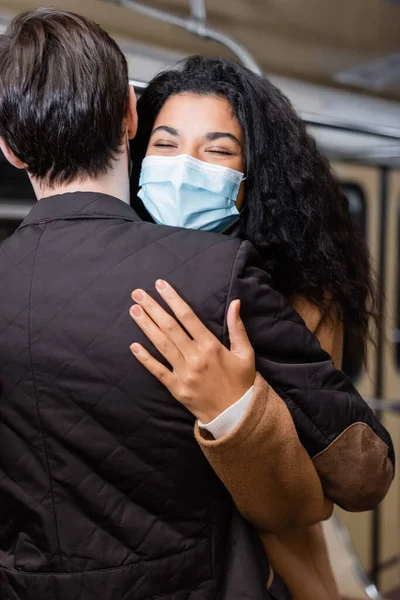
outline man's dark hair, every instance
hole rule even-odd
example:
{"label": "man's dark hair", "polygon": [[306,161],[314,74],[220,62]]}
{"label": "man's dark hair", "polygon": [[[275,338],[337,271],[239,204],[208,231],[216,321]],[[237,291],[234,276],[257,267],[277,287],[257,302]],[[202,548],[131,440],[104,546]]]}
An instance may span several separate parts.
{"label": "man's dark hair", "polygon": [[33,177],[44,180],[50,185],[67,183],[82,176],[96,177],[106,172],[119,151],[123,134],[122,127],[127,108],[129,83],[127,62],[116,42],[96,24],[76,14],[51,8],[40,8],[19,15],[12,21],[4,35],[0,35],[0,135]]}

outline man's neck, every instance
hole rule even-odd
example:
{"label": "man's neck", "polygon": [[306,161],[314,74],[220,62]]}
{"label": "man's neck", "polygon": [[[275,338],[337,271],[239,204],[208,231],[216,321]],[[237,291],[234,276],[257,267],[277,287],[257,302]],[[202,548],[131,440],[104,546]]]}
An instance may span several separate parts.
{"label": "man's neck", "polygon": [[128,204],[130,203],[130,197],[128,173],[127,165],[120,159],[108,173],[97,178],[89,178],[89,177],[77,179],[67,184],[51,186],[46,185],[43,181],[40,181],[30,178],[37,200],[67,193],[82,192],[93,192],[112,196],[119,199]]}

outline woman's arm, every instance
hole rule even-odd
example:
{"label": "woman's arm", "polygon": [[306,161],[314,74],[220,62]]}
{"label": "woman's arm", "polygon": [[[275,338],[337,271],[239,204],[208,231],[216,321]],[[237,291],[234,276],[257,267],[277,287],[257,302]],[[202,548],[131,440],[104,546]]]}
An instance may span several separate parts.
{"label": "woman's arm", "polygon": [[[296,458],[297,446],[301,445],[290,414],[282,400],[262,378],[258,375],[258,385],[248,412],[238,427],[229,435],[214,441],[196,425],[196,437],[210,463],[227,486],[244,515],[254,523],[254,517],[263,505],[256,496],[248,494],[248,490],[256,487],[261,498],[268,498],[267,480],[264,489],[262,483],[255,478],[260,475],[264,460],[266,468],[271,468],[271,441],[275,451],[280,448],[281,455],[287,459],[286,472],[275,472],[277,487],[271,491],[279,495],[279,485],[293,493],[292,500],[295,505],[296,483],[296,472],[301,462],[301,454]],[[359,511],[372,509],[383,499],[393,478],[393,466],[388,456],[387,445],[364,423],[353,423],[324,451],[313,458],[313,463],[321,480],[325,496],[349,511]],[[314,332],[323,349],[331,355],[337,368],[341,367],[343,347],[343,326],[334,307],[323,315],[316,306],[303,298],[295,298],[294,305],[309,329]],[[254,464],[255,452],[259,461],[260,474]],[[307,474],[307,465],[301,464],[300,473]],[[274,498],[272,494],[267,509],[271,509]],[[248,464],[247,456],[253,457],[252,465]],[[308,473],[308,482],[313,480]],[[239,439],[242,445],[235,445]]]}
{"label": "woman's arm", "polygon": [[[197,423],[195,429],[196,437],[205,455],[219,477],[230,491],[239,509],[246,518],[263,531],[275,532],[290,523],[290,511],[292,511],[293,527],[310,524],[329,517],[331,512],[332,503],[325,499],[325,504],[321,504],[321,498],[318,494],[309,457],[302,447],[287,406],[261,376],[257,375],[253,398],[248,411],[242,423],[231,434],[214,441]],[[302,298],[297,298],[294,304],[308,328],[315,333],[323,349],[336,359],[335,364],[337,368],[341,367],[343,340],[342,324],[332,310],[323,316],[315,305]],[[297,513],[297,501],[308,485],[312,491],[309,511]],[[282,489],[286,492],[282,504],[281,499]]]}
{"label": "woman's arm", "polygon": [[[287,406],[258,373],[253,396],[247,415],[236,429],[219,440],[215,440],[196,424],[195,431],[196,438],[209,462],[231,493],[242,514],[262,531],[276,532],[288,526],[292,514],[293,527],[303,526],[330,517],[333,504],[326,499],[322,504],[319,488],[314,480],[315,472],[311,468],[311,461],[301,444]],[[333,357],[337,368],[341,367],[343,340],[342,324],[333,310],[322,315],[317,307],[303,298],[297,298],[294,303],[296,309],[302,317],[307,327],[315,333],[323,349]],[[309,510],[300,503],[299,513],[297,501],[308,488]]]}
{"label": "woman's arm", "polygon": [[[257,502],[249,508],[242,507],[239,496],[236,500],[251,521],[256,522],[260,529],[274,531],[286,526],[294,526],[293,519],[297,519],[296,526],[327,518],[330,509],[324,500],[318,481],[305,487],[299,473],[306,474],[305,481],[311,481],[310,461],[301,444],[295,431],[292,419],[286,405],[267,383],[259,377],[251,406],[238,428],[224,439],[211,440],[197,429],[197,436],[209,461],[236,498],[238,488],[235,479],[237,472],[239,481],[245,481],[245,500],[249,489],[248,475],[257,486],[258,498],[271,498],[273,503],[283,493],[283,501],[274,508],[270,506],[260,517],[260,504]],[[136,355],[147,368],[167,386],[173,395],[206,423],[238,399],[238,386],[243,374],[243,362],[221,345],[198,321],[188,306],[169,288],[172,299],[168,299],[165,291],[160,293],[189,330],[195,324],[204,337],[204,348],[200,343],[190,344],[192,353],[188,362],[184,362],[180,377],[166,368],[144,351],[140,356]],[[387,445],[383,442],[375,458],[381,466],[381,471],[369,476],[371,493],[365,494],[365,484],[347,487],[340,465],[329,471],[329,462],[317,455],[316,463],[325,484],[331,492],[330,498],[337,501],[347,509],[362,510],[367,502],[369,508],[383,498],[391,481],[393,468],[389,458]],[[275,441],[275,449],[282,443],[288,468],[279,470],[279,478],[276,477],[277,462],[270,450]],[[331,319],[327,319],[317,333],[328,351],[329,345],[337,334],[329,329]],[[364,478],[368,473],[368,465],[372,463],[370,453],[365,451],[361,466],[351,464],[347,471],[351,478],[355,468]],[[168,318],[164,325],[168,334],[179,328],[178,324],[149,297],[141,304],[145,310],[149,310],[148,299]],[[138,323],[172,365],[174,360],[165,352],[165,337],[160,341],[152,337],[148,329],[136,319]],[[305,513],[301,509],[293,515],[290,499],[299,500],[299,490],[306,492]],[[253,457],[255,449],[261,460],[247,464],[245,456]],[[369,435],[378,443],[383,441],[364,423]],[[326,454],[335,460],[336,448],[331,444]],[[354,444],[350,444],[348,465],[357,449]],[[211,375],[203,376],[211,364],[213,368]],[[316,318],[310,312],[308,316],[309,324]],[[237,471],[229,472],[229,464],[236,467]],[[271,488],[271,479],[277,483],[277,488]],[[280,429],[280,423],[288,422],[288,426]],[[269,464],[273,470],[273,479],[268,471]],[[268,522],[259,522],[259,518],[267,518]],[[332,409],[334,416],[337,411],[334,404]],[[265,462],[266,457],[271,458],[271,463]],[[149,315],[156,321],[154,316],[151,309]],[[221,402],[221,398],[228,403],[224,406]],[[240,437],[241,430],[247,434]],[[255,511],[251,517],[248,510]],[[194,346],[199,354],[193,353]]]}

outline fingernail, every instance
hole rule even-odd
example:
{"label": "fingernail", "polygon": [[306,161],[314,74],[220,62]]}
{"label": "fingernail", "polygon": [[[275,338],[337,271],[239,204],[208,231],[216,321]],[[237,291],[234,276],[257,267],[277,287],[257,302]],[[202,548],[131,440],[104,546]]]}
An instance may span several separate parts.
{"label": "fingernail", "polygon": [[167,287],[167,285],[165,281],[160,279],[156,281],[156,288],[160,290],[165,290]]}
{"label": "fingernail", "polygon": [[135,354],[139,354],[140,352],[140,345],[136,343],[135,343],[130,346],[131,351]]}
{"label": "fingernail", "polygon": [[140,290],[136,290],[132,293],[132,297],[135,301],[139,302],[143,300],[144,298],[144,293],[143,291],[139,289]]}
{"label": "fingernail", "polygon": [[130,311],[132,315],[132,316],[136,317],[140,317],[142,314],[142,310],[140,306],[136,305],[135,305],[131,307]]}

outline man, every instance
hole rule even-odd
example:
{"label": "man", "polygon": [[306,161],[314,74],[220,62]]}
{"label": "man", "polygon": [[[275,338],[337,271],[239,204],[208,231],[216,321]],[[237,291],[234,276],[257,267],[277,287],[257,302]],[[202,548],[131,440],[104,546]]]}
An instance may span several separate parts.
{"label": "man", "polygon": [[[321,388],[343,407],[343,421],[351,424],[356,414],[385,441],[386,461],[392,465],[393,450],[389,436],[363,404],[349,382],[335,369],[300,320],[271,288],[268,276],[260,270],[252,246],[221,236],[157,226],[141,222],[128,205],[128,141],[136,132],[135,96],[129,85],[126,60],[116,44],[102,29],[81,17],[60,10],[40,9],[17,16],[0,40],[0,146],[10,163],[27,171],[39,201],[14,235],[0,246],[0,379],[0,596],[2,600],[136,600],[271,599],[265,585],[270,572],[255,535],[238,513],[193,439],[193,418],[132,357],[129,348],[132,338],[147,344],[129,317],[132,288],[152,289],[157,278],[166,278],[178,289],[189,290],[185,297],[212,332],[222,340],[226,305],[233,289],[246,306],[252,305],[246,323],[256,349],[262,374],[279,385],[286,381],[286,396],[308,427],[302,403],[321,400]],[[312,425],[307,443],[311,454],[322,450],[333,440]],[[286,351],[292,366],[301,355],[305,362],[287,370],[283,362]],[[285,322],[283,342],[274,324],[281,317]]]}

